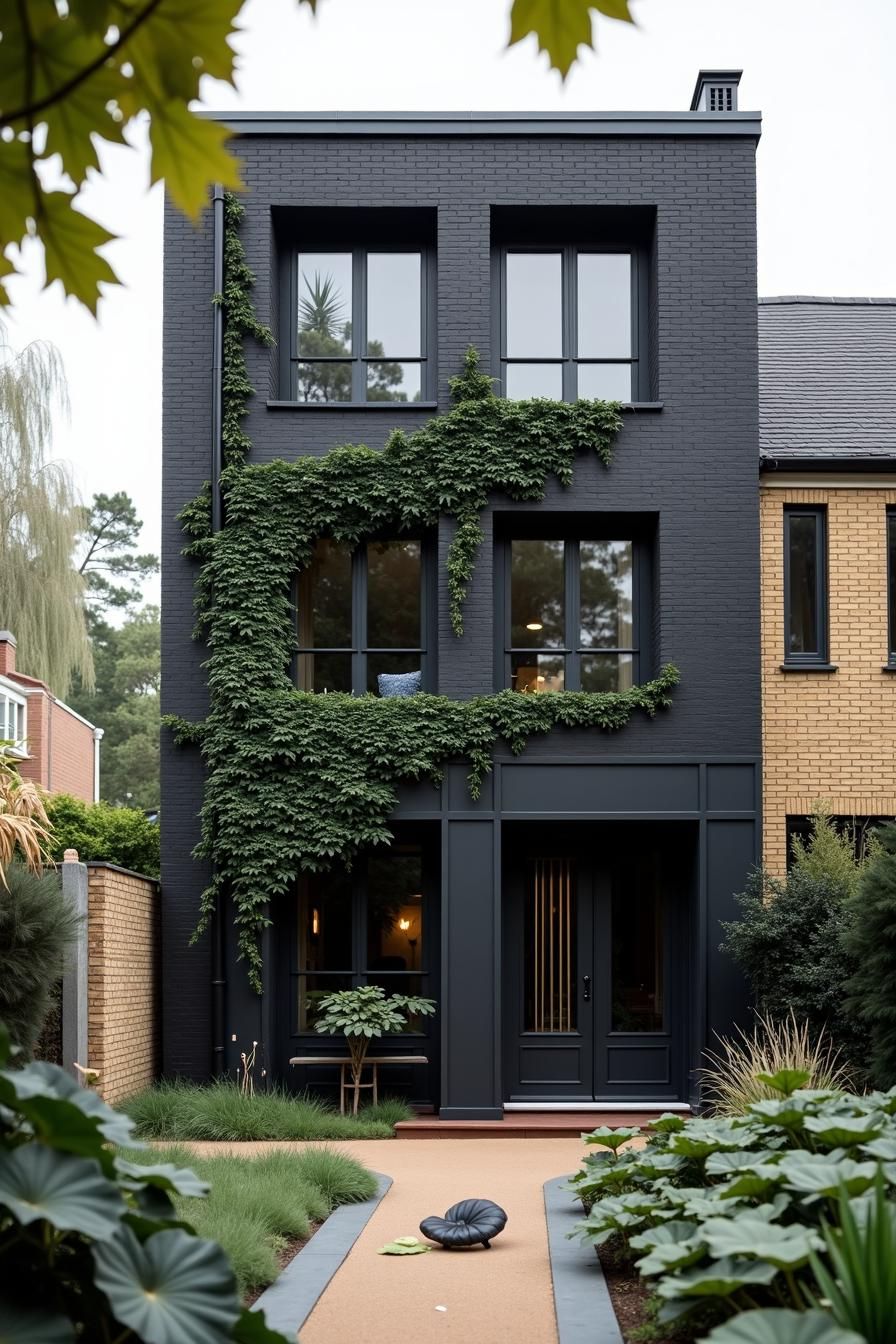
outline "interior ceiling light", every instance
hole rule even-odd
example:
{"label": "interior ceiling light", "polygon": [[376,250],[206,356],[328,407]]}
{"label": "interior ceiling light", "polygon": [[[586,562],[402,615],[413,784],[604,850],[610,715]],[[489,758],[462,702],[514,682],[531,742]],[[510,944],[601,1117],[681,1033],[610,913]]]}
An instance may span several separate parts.
{"label": "interior ceiling light", "polygon": [[530,631],[539,631],[543,629],[543,626],[541,622],[533,621],[526,624],[526,629]]}

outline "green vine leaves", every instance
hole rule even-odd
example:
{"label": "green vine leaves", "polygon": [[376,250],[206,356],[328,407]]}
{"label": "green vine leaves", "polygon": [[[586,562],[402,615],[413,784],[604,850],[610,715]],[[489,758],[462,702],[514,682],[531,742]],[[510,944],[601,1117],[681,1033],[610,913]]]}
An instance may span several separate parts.
{"label": "green vine leaves", "polygon": [[237,232],[243,208],[230,196],[225,205],[225,330],[223,407],[225,527],[210,536],[208,491],[184,510],[181,518],[192,540],[186,551],[201,562],[197,585],[198,633],[208,644],[209,717],[199,726],[170,720],[178,741],[199,743],[207,768],[199,855],[213,861],[214,875],[202,898],[198,937],[225,896],[233,902],[241,952],[256,990],[261,988],[260,938],[299,874],[350,863],[362,849],[391,843],[389,821],[401,782],[428,779],[437,784],[448,761],[467,760],[475,797],[500,742],[518,755],[531,737],[561,727],[618,731],[638,710],[652,716],[669,704],[679,673],[668,665],[654,681],[624,692],[521,695],[507,690],[461,702],[430,694],[388,698],[298,692],[288,674],[295,641],[290,591],[295,573],[308,565],[318,537],[354,546],[373,533],[429,530],[447,515],[456,525],[447,558],[447,587],[453,632],[463,633],[463,605],[483,535],[479,519],[494,494],[535,503],[551,475],[568,487],[577,455],[593,453],[606,468],[621,421],[619,405],[601,402],[508,401],[495,396],[471,349],[461,374],[452,380],[453,407],[413,432],[394,431],[381,452],[359,445],[338,446],[322,456],[246,466],[249,443],[242,422],[252,392],[242,343],[247,335],[269,345],[271,333],[257,321],[250,297],[252,279]]}

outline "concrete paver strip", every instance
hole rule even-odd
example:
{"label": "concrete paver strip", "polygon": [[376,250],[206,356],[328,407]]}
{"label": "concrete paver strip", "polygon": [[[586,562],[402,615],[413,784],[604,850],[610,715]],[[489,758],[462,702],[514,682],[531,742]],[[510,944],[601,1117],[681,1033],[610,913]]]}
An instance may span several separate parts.
{"label": "concrete paver strip", "polygon": [[[301,1344],[343,1344],[348,1337],[365,1344],[436,1344],[447,1339],[459,1344],[558,1344],[544,1208],[544,1181],[578,1167],[583,1149],[580,1139],[444,1139],[428,1142],[345,1142],[329,1145],[349,1153],[370,1168],[391,1176],[394,1182],[301,1330]],[[429,1214],[440,1214],[458,1200],[471,1197],[491,1198],[508,1212],[508,1224],[489,1250],[445,1251],[437,1248],[425,1255],[394,1257],[376,1255],[377,1248],[400,1235],[417,1235],[420,1221]],[[195,1151],[263,1151],[272,1147],[303,1148],[304,1144],[192,1144]]]}

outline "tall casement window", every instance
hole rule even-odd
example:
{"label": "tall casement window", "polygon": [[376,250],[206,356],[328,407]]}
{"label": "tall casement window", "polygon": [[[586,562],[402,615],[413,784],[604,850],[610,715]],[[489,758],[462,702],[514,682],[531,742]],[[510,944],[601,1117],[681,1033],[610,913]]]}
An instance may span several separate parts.
{"label": "tall casement window", "polygon": [[[432,893],[429,863],[423,846],[395,843],[388,849],[357,864],[351,873],[339,871],[300,878],[298,894],[298,922],[293,975],[294,1032],[313,1032],[321,1000],[332,992],[367,984],[379,985],[389,993],[429,996],[431,976],[429,941]],[[411,1023],[414,1032],[421,1024]]]}
{"label": "tall casement window", "polygon": [[896,509],[888,508],[886,515],[887,572],[888,612],[888,664],[896,667]]}
{"label": "tall casement window", "polygon": [[27,756],[27,703],[25,698],[10,690],[0,687],[0,741],[5,742],[4,750],[14,755],[22,757]]}
{"label": "tall casement window", "polygon": [[824,507],[785,506],[784,514],[785,662],[794,666],[828,664],[828,633],[826,511]]}
{"label": "tall casement window", "polygon": [[641,545],[631,539],[576,539],[528,536],[508,538],[500,547],[503,644],[500,649],[501,683],[521,693],[570,690],[599,691],[625,690],[640,681],[644,651],[640,635],[648,576]]}
{"label": "tall casement window", "polygon": [[502,250],[500,258],[501,282],[501,373],[504,394],[510,398],[544,397],[569,401],[592,398],[629,402],[640,397],[639,338],[642,330],[639,257],[636,252],[567,246]]}
{"label": "tall casement window", "polygon": [[418,683],[402,684],[404,690],[429,688],[428,629],[434,610],[430,548],[425,539],[405,538],[373,540],[353,550],[327,539],[316,542],[311,565],[298,575],[295,594],[297,643],[296,680],[299,689],[318,692],[390,693],[389,678],[399,674],[419,674]]}
{"label": "tall casement window", "polygon": [[290,282],[291,313],[290,358],[291,399],[308,404],[416,403],[434,396],[430,368],[433,268],[432,254],[426,248],[355,247],[330,250],[302,246],[292,254]]}

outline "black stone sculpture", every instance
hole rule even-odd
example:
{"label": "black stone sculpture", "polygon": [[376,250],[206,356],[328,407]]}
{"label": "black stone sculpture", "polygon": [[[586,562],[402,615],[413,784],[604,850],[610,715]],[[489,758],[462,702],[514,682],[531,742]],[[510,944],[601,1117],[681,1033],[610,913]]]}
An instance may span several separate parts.
{"label": "black stone sculpture", "polygon": [[420,1231],[428,1238],[439,1243],[446,1249],[455,1249],[480,1244],[489,1249],[491,1240],[503,1230],[507,1221],[507,1212],[491,1201],[480,1199],[468,1199],[459,1202],[447,1210],[444,1217],[427,1217],[420,1225]]}

